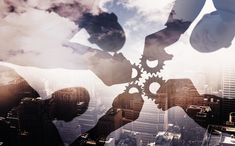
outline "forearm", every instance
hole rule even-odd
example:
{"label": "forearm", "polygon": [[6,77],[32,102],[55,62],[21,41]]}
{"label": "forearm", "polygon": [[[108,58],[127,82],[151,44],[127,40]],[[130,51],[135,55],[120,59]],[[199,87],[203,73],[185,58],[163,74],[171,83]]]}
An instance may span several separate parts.
{"label": "forearm", "polygon": [[179,36],[185,32],[189,27],[190,25],[196,18],[199,14],[205,3],[205,0],[176,0],[169,16],[167,21],[165,25],[167,30],[170,31],[177,32]]}
{"label": "forearm", "polygon": [[180,37],[180,35],[184,33],[189,27],[190,25],[196,18],[199,14],[205,3],[205,0],[176,0],[169,16],[167,21],[165,25],[166,27],[166,31],[170,32],[171,34],[169,35],[175,35],[176,37]]}
{"label": "forearm", "polygon": [[173,20],[181,20],[183,22],[193,22],[199,14],[205,3],[205,0],[176,0],[173,7],[171,12],[170,14],[167,22],[169,22]]}
{"label": "forearm", "polygon": [[[107,118],[113,118],[108,115],[104,115],[104,116],[100,118],[95,127],[94,127],[86,133],[89,133],[89,137],[94,140],[96,141],[102,138],[106,139],[109,135],[111,133],[117,129],[117,127],[115,127],[115,121],[107,121]],[[120,123],[119,127],[118,128],[122,127],[122,123]],[[122,120],[123,119],[119,119],[118,121]],[[108,123],[108,127],[106,127],[107,125]],[[120,118],[122,118],[121,116]],[[104,128],[105,127],[107,128]]]}
{"label": "forearm", "polygon": [[[145,38],[145,42],[144,55],[147,59],[151,61],[159,59],[159,55],[160,50],[165,48],[169,46],[179,40],[180,36],[187,30],[196,17],[197,17],[201,10],[205,2],[205,0],[176,0],[171,12],[165,25],[167,27],[164,29],[149,35]],[[167,58],[172,58],[167,54],[162,54],[164,55],[160,55],[161,56],[166,55],[164,56],[168,56]]]}
{"label": "forearm", "polygon": [[88,48],[90,47],[85,48],[75,43],[66,43],[66,47],[72,48],[73,49],[75,53],[79,54],[80,58],[78,58],[84,62],[85,66],[97,75],[106,85],[110,86],[115,84],[126,83],[131,81],[132,67],[130,61],[125,58],[122,53],[116,53],[112,55],[107,52],[96,49]]}

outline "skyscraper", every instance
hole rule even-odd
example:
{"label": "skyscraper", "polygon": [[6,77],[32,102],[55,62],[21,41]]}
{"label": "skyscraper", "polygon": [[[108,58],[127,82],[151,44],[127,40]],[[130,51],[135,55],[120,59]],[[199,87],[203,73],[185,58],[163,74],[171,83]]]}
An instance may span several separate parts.
{"label": "skyscraper", "polygon": [[235,111],[235,63],[233,62],[232,62],[225,65],[224,64],[223,75],[223,99],[221,107],[222,105],[223,120],[226,121],[228,120],[229,113]]}
{"label": "skyscraper", "polygon": [[228,63],[230,64],[225,64],[223,68],[223,98],[235,99],[235,63]]}

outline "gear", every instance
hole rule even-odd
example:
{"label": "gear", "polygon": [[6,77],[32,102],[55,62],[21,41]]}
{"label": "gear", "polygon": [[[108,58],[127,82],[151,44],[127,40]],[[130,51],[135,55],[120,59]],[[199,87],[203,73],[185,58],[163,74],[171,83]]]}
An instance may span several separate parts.
{"label": "gear", "polygon": [[136,76],[132,78],[132,82],[134,82],[138,81],[141,77],[142,73],[141,74],[141,69],[139,65],[133,64],[132,67],[134,69],[137,71],[137,75]]}
{"label": "gear", "polygon": [[154,100],[156,98],[157,94],[152,93],[150,90],[150,85],[153,83],[158,83],[160,86],[161,87],[165,82],[166,81],[161,78],[157,76],[153,76],[151,77],[145,81],[144,85],[144,89],[145,97],[146,95],[149,99],[150,98]]}
{"label": "gear", "polygon": [[141,68],[143,68],[145,72],[146,71],[148,73],[152,74],[156,74],[157,72],[161,72],[159,71],[163,68],[164,64],[164,61],[166,60],[158,60],[158,63],[156,67],[152,67],[154,68],[148,66],[147,63],[147,58],[145,56],[141,56],[143,57],[139,60],[141,60],[140,65],[141,63]]}
{"label": "gear", "polygon": [[139,85],[137,84],[139,83],[129,83],[128,86],[126,86],[125,92],[129,93],[130,89],[134,88],[137,89],[140,94],[144,93],[143,92],[143,90],[141,86]]}

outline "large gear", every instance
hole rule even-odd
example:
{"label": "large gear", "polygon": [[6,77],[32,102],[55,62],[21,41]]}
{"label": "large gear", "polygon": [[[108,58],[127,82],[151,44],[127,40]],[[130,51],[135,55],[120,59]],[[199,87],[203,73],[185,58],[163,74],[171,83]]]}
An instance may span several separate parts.
{"label": "large gear", "polygon": [[133,64],[132,67],[134,69],[137,71],[137,75],[136,76],[132,78],[132,82],[134,82],[138,81],[141,77],[142,73],[141,74],[141,69],[139,65]]}
{"label": "large gear", "polygon": [[160,59],[162,60],[158,60],[158,62],[157,66],[153,67],[149,67],[147,64],[147,60],[148,60],[145,56],[142,56],[141,60],[140,58],[141,63],[140,61],[141,67],[142,69],[143,67],[144,71],[146,71],[148,73],[152,74],[156,74],[157,72],[161,72],[159,71],[163,68],[164,64],[164,61],[166,60]]}
{"label": "large gear", "polygon": [[154,100],[156,98],[157,94],[158,93],[152,93],[150,90],[150,85],[153,83],[158,83],[161,87],[165,82],[166,81],[161,78],[157,76],[153,76],[151,77],[145,81],[143,89],[145,96],[147,96],[149,98]]}
{"label": "large gear", "polygon": [[129,83],[128,86],[126,86],[125,92],[129,93],[130,89],[134,88],[137,89],[140,94],[144,93],[143,92],[143,90],[141,86],[139,85],[137,84],[139,83]]}
{"label": "large gear", "polygon": [[141,63],[140,61],[141,66],[144,70],[145,71],[148,73],[152,74],[156,74],[157,72],[161,72],[159,71],[163,68],[164,64],[165,61],[170,60],[172,59],[173,55],[169,54],[164,50],[166,49],[160,48],[155,48],[157,49],[153,50],[153,54],[157,54],[154,56],[154,60],[157,60],[158,62],[157,66],[153,67],[149,67],[147,64],[147,62],[148,58],[149,58],[147,54],[142,56],[142,58],[140,59]]}

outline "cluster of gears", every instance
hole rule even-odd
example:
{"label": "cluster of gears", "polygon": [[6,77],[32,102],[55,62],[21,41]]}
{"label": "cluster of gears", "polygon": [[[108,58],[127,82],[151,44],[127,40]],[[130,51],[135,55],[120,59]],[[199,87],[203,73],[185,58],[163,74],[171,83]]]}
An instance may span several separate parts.
{"label": "cluster of gears", "polygon": [[[151,92],[150,87],[152,83],[156,83],[160,85],[160,88],[165,82],[162,77],[159,77],[158,73],[163,69],[164,63],[167,60],[169,60],[173,57],[170,57],[170,59],[167,59],[170,55],[165,52],[167,56],[161,56],[161,57],[157,59],[158,63],[155,67],[150,67],[147,63],[148,60],[147,57],[143,56],[140,58],[140,62],[139,65],[133,64],[132,67],[134,69],[137,71],[137,75],[134,77],[133,77],[131,82],[129,82],[128,86],[126,86],[125,92],[127,92],[129,93],[132,88],[137,89],[139,94],[147,96],[150,99],[155,100],[157,96],[157,90],[155,93]],[[148,78],[144,81],[143,85],[140,85],[140,79],[141,79],[144,72],[146,72],[148,76]],[[165,51],[164,48],[163,50]]]}

